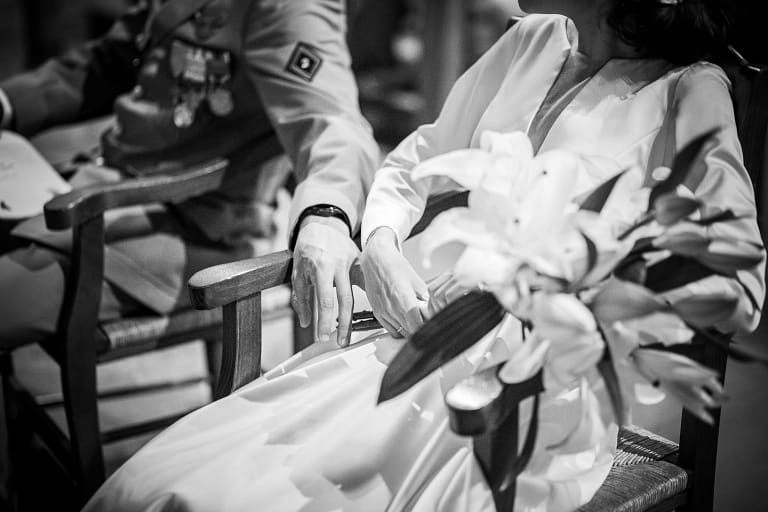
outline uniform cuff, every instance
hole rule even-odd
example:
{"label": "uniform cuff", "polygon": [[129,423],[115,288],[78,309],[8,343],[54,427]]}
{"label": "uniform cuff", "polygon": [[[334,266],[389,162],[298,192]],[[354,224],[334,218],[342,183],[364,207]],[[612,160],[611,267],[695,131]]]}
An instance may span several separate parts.
{"label": "uniform cuff", "polygon": [[350,230],[353,236],[358,231],[359,225],[359,209],[347,196],[332,188],[326,188],[314,186],[304,189],[300,186],[296,189],[291,206],[289,218],[289,227],[288,231],[289,241],[299,234],[295,231],[299,228],[299,221],[304,211],[313,206],[318,205],[331,205],[341,209],[348,217]]}
{"label": "uniform cuff", "polygon": [[9,99],[7,95],[3,89],[0,89],[0,112],[3,114],[0,118],[0,129],[8,129],[11,127],[11,123],[13,115],[13,109]]}

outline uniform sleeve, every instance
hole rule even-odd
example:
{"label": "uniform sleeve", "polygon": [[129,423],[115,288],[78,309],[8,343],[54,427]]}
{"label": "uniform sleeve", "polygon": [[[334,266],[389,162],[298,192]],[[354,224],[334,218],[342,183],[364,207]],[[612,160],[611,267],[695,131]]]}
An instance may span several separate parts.
{"label": "uniform sleeve", "polygon": [[[710,228],[714,236],[723,236],[762,245],[756,218],[756,208],[754,192],[750,177],[744,166],[741,146],[738,138],[728,78],[720,68],[709,64],[696,64],[690,68],[678,83],[673,104],[675,124],[675,143],[677,152],[694,138],[713,129],[719,129],[714,142],[706,151],[701,165],[692,171],[686,185],[704,204],[703,216],[727,209],[747,216],[739,220],[725,223],[717,223]],[[739,271],[735,279],[714,276],[674,291],[667,297],[672,301],[695,295],[724,294],[738,297],[739,304],[735,314],[718,328],[725,332],[748,332],[755,329],[760,319],[761,309],[765,296],[765,259],[758,267],[747,271]]]}
{"label": "uniform sleeve", "polygon": [[380,158],[378,148],[369,125],[360,113],[356,83],[351,68],[351,61],[346,43],[346,14],[343,0],[313,0],[297,2],[272,1],[254,2],[245,37],[245,54],[250,77],[256,88],[269,118],[286,153],[293,163],[298,183],[291,208],[289,232],[293,232],[299,216],[307,207],[318,204],[328,204],[341,208],[348,216],[353,232],[357,231],[368,190]]}
{"label": "uniform sleeve", "polygon": [[11,128],[24,135],[30,136],[46,128],[59,124],[81,121],[111,112],[117,96],[131,89],[135,83],[136,71],[132,61],[140,56],[134,39],[143,30],[149,9],[144,5],[130,10],[119,20],[103,38],[86,44],[59,57],[48,60],[37,69],[17,75],[1,83],[0,88],[6,93],[13,114]]}
{"label": "uniform sleeve", "polygon": [[364,243],[374,230],[383,226],[391,228],[396,234],[399,241],[403,241],[421,217],[428,197],[450,189],[456,185],[446,178],[435,178],[413,181],[410,176],[413,168],[422,161],[440,154],[470,146],[471,140],[480,118],[499,89],[518,44],[519,34],[525,19],[506,34],[457,80],[450,92],[437,119],[431,124],[421,126],[388,155],[377,175],[368,198],[362,229],[361,237]]}

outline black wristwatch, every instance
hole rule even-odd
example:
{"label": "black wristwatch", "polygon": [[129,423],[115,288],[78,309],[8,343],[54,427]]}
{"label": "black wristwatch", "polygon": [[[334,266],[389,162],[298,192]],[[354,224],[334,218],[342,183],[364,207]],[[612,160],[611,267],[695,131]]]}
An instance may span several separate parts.
{"label": "black wristwatch", "polygon": [[352,237],[352,230],[349,218],[345,212],[340,208],[336,206],[328,204],[317,204],[309,207],[303,210],[298,219],[295,226],[294,231],[291,237],[289,247],[292,251],[294,249],[302,221],[308,216],[333,217],[340,219],[345,223],[348,229],[350,237]]}

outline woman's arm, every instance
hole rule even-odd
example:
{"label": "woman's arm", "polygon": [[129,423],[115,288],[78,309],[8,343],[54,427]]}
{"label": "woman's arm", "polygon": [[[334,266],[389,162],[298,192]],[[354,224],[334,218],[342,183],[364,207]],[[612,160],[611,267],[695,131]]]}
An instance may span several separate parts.
{"label": "woman's arm", "polygon": [[[755,195],[750,177],[744,166],[742,152],[737,132],[728,78],[719,67],[709,64],[695,64],[680,79],[674,96],[675,142],[677,152],[694,138],[713,129],[718,130],[713,142],[706,150],[699,166],[693,170],[685,184],[704,204],[702,216],[728,209],[747,216],[735,221],[714,224],[709,229],[714,237],[723,236],[762,245],[756,218]],[[673,302],[692,295],[725,294],[738,298],[738,306],[733,316],[717,327],[725,332],[747,332],[753,330],[758,324],[765,295],[765,260],[756,268],[738,272],[735,279],[715,276],[670,292],[669,297]]]}
{"label": "woman's arm", "polygon": [[422,161],[434,156],[451,151],[469,147],[479,120],[498,91],[516,51],[523,45],[522,38],[525,29],[523,20],[506,34],[457,80],[450,92],[437,119],[433,123],[421,126],[389,154],[377,174],[367,201],[361,235],[364,244],[373,231],[382,226],[390,227],[396,234],[399,241],[404,240],[421,216],[428,196],[450,189],[452,181],[440,178],[427,179],[414,182],[410,175],[413,168]]}
{"label": "woman's arm", "polygon": [[481,117],[498,91],[517,48],[522,47],[521,36],[524,24],[520,24],[508,33],[459,79],[453,87],[438,118],[434,123],[422,126],[409,136],[389,155],[376,175],[364,212],[361,235],[364,247],[361,265],[365,280],[366,291],[376,317],[393,336],[412,335],[423,322],[428,312],[429,293],[427,286],[399,251],[400,242],[408,236],[412,228],[422,215],[427,197],[453,187],[451,180],[436,178],[416,181],[411,180],[411,172],[418,163],[431,157],[454,150],[468,147]]}

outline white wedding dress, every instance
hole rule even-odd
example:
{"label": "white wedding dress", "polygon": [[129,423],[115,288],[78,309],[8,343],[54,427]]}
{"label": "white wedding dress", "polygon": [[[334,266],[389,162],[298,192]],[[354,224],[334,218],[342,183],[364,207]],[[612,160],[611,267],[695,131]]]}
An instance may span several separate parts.
{"label": "white wedding dress", "polygon": [[[494,511],[493,499],[472,452],[471,440],[451,433],[442,394],[454,383],[479,369],[504,360],[520,341],[513,319],[499,333],[492,333],[455,360],[396,399],[376,407],[379,385],[386,366],[403,342],[378,331],[342,350],[328,344],[314,345],[236,393],[187,416],[151,441],[107,481],[86,507],[86,511],[421,511]],[[638,166],[645,170],[669,164],[678,147],[714,125],[722,128],[709,153],[706,168],[688,188],[714,207],[752,198],[749,179],[743,167],[725,75],[718,67],[702,63],[676,69],[662,60],[611,60],[574,96],[540,140],[541,151],[556,148],[575,152],[600,165],[584,166],[584,189],[627,167]],[[509,32],[457,82],[437,123],[420,128],[392,153],[377,176],[363,222],[363,239],[379,225],[391,226],[403,239],[420,215],[425,197],[451,184],[436,179],[415,183],[407,178],[411,168],[425,158],[463,147],[478,147],[480,134],[487,130],[499,132],[527,131],[547,92],[571,50],[564,17],[530,15]],[[598,409],[599,382],[548,392],[541,401],[539,436],[533,457],[519,479],[515,511],[569,511],[588,501],[604,480],[611,465],[617,429]],[[762,298],[760,269],[739,275],[740,284]],[[742,239],[760,240],[753,219],[734,224]],[[576,425],[586,420],[592,435],[568,436]],[[521,432],[526,433],[531,410],[522,407]],[[756,314],[743,308],[746,326]]]}

